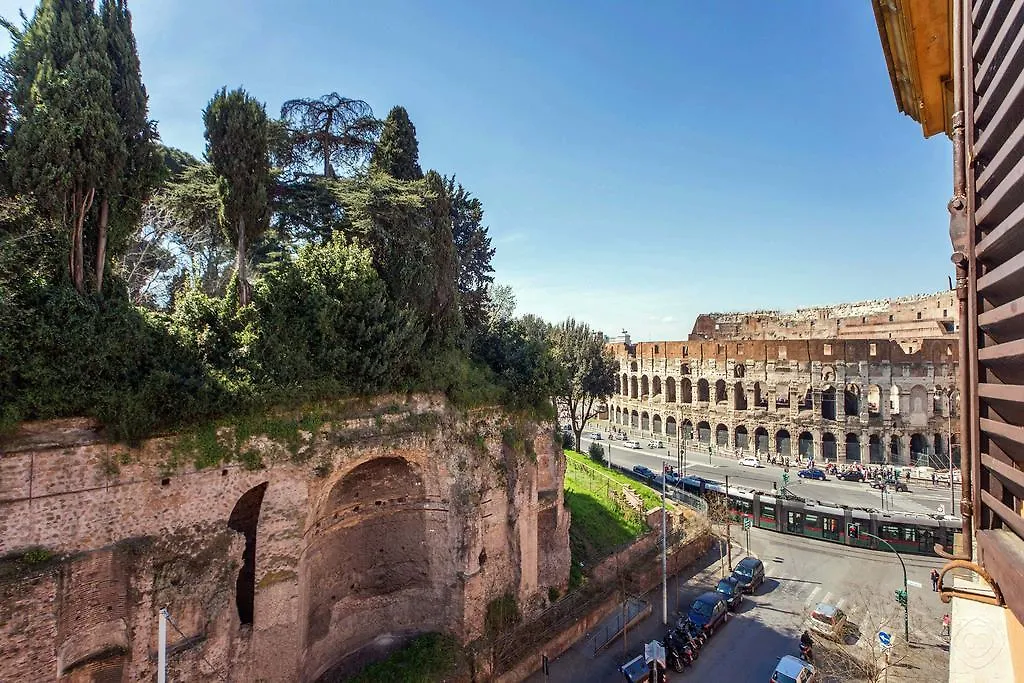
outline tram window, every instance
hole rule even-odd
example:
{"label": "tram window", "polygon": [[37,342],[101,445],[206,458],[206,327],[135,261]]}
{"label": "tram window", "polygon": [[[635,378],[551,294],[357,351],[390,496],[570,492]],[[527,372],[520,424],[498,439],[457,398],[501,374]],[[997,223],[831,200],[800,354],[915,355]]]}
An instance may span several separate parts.
{"label": "tram window", "polygon": [[776,523],[776,513],[775,506],[771,504],[763,504],[762,502],[760,515],[763,519],[768,520],[772,523]]}
{"label": "tram window", "polygon": [[838,540],[840,535],[839,528],[839,524],[836,519],[828,517],[823,517],[822,532],[824,537],[834,540]]}
{"label": "tram window", "polygon": [[803,533],[803,521],[801,513],[789,511],[787,514],[787,531],[791,533]]}
{"label": "tram window", "polygon": [[751,501],[743,500],[733,500],[732,510],[745,514],[752,514],[752,505]]}
{"label": "tram window", "polygon": [[881,525],[879,536],[888,540],[900,540],[901,536],[901,531],[898,526],[890,525]]}
{"label": "tram window", "polygon": [[816,515],[806,514],[804,520],[805,518],[805,528],[809,530],[813,529],[817,530],[820,526],[819,517]]}
{"label": "tram window", "polygon": [[917,538],[916,528],[907,526],[909,527],[903,527],[903,541],[914,542],[918,539]]}

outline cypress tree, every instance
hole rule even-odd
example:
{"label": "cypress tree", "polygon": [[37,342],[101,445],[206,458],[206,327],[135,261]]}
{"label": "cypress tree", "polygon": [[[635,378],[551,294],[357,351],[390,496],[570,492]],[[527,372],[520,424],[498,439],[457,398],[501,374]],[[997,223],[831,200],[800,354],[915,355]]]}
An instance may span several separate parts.
{"label": "cypress tree", "polygon": [[63,222],[70,239],[69,269],[73,285],[82,293],[85,285],[84,247],[85,226],[99,186],[124,153],[111,93],[112,68],[107,53],[103,28],[89,0],[42,0],[31,20],[27,21],[23,31],[12,31],[14,46],[9,61],[13,84],[12,99],[19,116],[13,127],[9,162],[15,191],[34,194],[43,212]]}
{"label": "cypress tree", "polygon": [[124,148],[124,154],[113,159],[100,193],[100,210],[97,236],[95,288],[98,293],[102,290],[108,239],[108,222],[111,227],[112,242],[119,250],[141,218],[142,205],[149,197],[161,174],[162,165],[156,142],[158,138],[154,124],[148,119],[148,96],[142,81],[138,53],[126,0],[102,0],[100,15],[105,32],[107,54],[111,64],[111,90],[113,105],[118,117],[120,138]]}
{"label": "cypress tree", "polygon": [[268,144],[268,122],[264,105],[248,95],[242,88],[228,92],[226,87],[217,92],[204,111],[205,137],[207,142],[206,155],[218,178],[218,192],[221,204],[220,220],[227,238],[234,241],[236,248],[236,270],[239,304],[244,307],[251,301],[251,291],[246,272],[246,257],[249,245],[266,230],[269,216],[268,202],[270,179]]}
{"label": "cypress tree", "polygon": [[456,283],[458,276],[458,259],[453,239],[450,203],[442,176],[432,169],[424,177],[427,209],[423,240],[427,247],[426,251],[428,279],[422,285],[425,289],[427,304],[425,312],[427,327],[427,341],[442,347],[450,347],[459,336],[462,330]]}
{"label": "cypress tree", "polygon": [[416,130],[404,107],[396,106],[391,109],[385,121],[371,160],[371,168],[388,174],[397,179],[409,181],[423,179],[423,173],[419,164]]}

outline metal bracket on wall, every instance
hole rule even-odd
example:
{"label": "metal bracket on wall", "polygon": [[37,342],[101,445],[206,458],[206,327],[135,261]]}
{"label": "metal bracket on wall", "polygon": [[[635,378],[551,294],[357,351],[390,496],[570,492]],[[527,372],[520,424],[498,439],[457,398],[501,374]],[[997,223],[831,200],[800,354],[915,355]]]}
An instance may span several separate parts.
{"label": "metal bracket on wall", "polygon": [[[1001,607],[1005,605],[1003,597],[998,585],[982,567],[968,560],[954,559],[945,565],[940,572],[939,579],[939,596],[942,603],[949,603],[955,597]],[[975,591],[946,587],[943,582],[945,574],[955,569],[965,569],[978,575],[988,584],[993,594],[989,595]]]}

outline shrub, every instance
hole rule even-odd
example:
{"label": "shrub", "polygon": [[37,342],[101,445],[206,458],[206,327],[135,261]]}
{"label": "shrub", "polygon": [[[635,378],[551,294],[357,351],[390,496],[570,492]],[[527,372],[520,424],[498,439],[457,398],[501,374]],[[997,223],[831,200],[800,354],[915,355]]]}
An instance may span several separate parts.
{"label": "shrub", "polygon": [[596,442],[592,442],[589,447],[588,452],[590,458],[595,462],[603,464],[605,460],[605,450],[603,446]]}

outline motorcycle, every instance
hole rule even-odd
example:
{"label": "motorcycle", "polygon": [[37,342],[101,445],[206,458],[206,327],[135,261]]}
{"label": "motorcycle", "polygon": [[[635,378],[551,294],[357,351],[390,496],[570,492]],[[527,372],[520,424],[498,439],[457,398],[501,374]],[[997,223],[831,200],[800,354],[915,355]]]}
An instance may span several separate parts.
{"label": "motorcycle", "polygon": [[677,623],[676,628],[685,640],[690,643],[693,648],[695,659],[699,650],[707,640],[707,636],[703,629],[697,626],[685,618],[681,618]]}
{"label": "motorcycle", "polygon": [[666,634],[663,643],[667,663],[675,672],[682,672],[686,663],[681,650],[681,646],[675,639],[671,631]]}
{"label": "motorcycle", "polygon": [[800,655],[803,660],[811,664],[813,664],[812,646],[808,643],[800,642]]}

